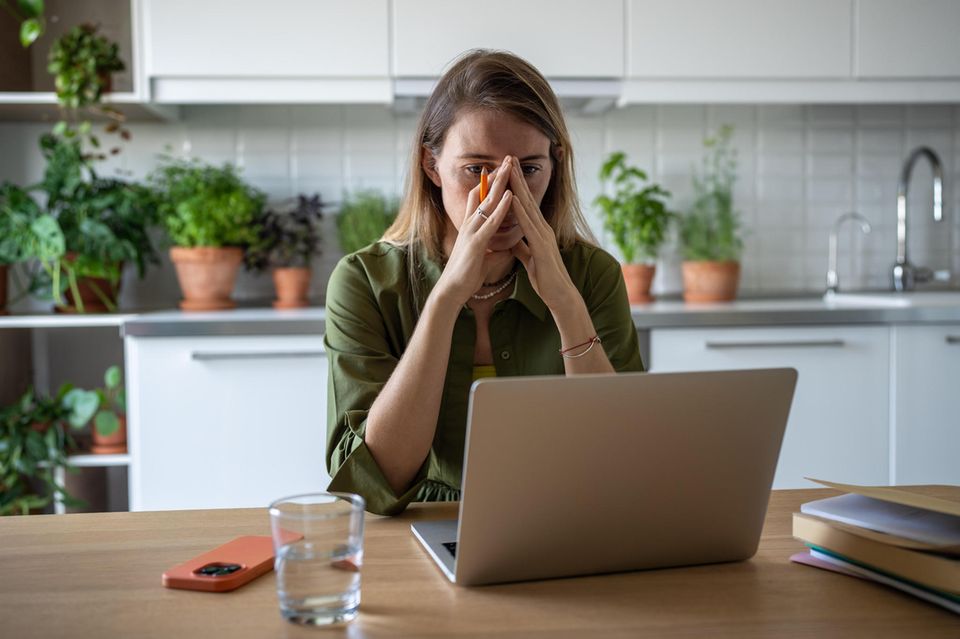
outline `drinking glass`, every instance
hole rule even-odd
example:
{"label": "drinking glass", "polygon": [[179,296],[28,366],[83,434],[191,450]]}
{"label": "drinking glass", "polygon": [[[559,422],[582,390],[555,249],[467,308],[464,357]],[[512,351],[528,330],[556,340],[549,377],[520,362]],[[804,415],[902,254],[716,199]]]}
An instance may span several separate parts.
{"label": "drinking glass", "polygon": [[282,617],[296,623],[310,625],[323,625],[348,622],[356,617],[360,601],[361,573],[363,553],[364,501],[360,496],[348,493],[312,493],[282,498],[272,503],[269,508],[274,548],[278,598]]}

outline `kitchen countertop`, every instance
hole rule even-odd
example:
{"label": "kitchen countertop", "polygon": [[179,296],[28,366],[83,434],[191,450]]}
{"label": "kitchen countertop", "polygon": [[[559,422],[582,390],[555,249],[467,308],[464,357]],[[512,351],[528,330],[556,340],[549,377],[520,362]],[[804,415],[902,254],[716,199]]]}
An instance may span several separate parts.
{"label": "kitchen countertop", "polygon": [[[689,304],[679,300],[667,300],[631,307],[637,329],[754,326],[865,324],[960,323],[960,291],[843,294],[831,300],[816,296],[748,298],[725,303]],[[282,334],[323,334],[325,309],[320,306],[293,310],[275,310],[271,308],[248,308],[226,311],[191,313],[176,311],[161,311],[128,316],[121,324],[122,335],[136,337],[273,335]]]}

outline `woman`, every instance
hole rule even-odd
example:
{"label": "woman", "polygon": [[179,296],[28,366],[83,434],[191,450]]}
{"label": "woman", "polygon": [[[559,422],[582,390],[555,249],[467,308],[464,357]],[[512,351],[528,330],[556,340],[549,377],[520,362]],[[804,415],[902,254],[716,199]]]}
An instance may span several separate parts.
{"label": "woman", "polygon": [[[411,502],[459,500],[469,388],[477,377],[593,373],[643,370],[619,263],[595,245],[577,202],[570,140],[557,99],[544,78],[531,65],[511,54],[479,50],[464,55],[444,74],[427,102],[418,125],[404,199],[397,219],[380,241],[339,261],[327,288],[325,342],[330,363],[327,464],[333,478],[329,489],[362,494],[371,513],[397,514]],[[490,171],[489,193],[480,205],[480,183],[482,171]]]}

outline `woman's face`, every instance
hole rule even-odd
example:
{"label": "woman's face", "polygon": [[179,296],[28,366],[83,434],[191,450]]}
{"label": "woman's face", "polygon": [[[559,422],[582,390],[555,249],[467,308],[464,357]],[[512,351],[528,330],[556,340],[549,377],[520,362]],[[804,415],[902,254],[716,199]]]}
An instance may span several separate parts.
{"label": "woman's face", "polygon": [[[422,164],[432,182],[442,190],[442,197],[447,219],[448,238],[456,238],[450,231],[459,229],[466,215],[474,213],[466,210],[468,192],[479,184],[481,171],[484,166],[491,174],[509,154],[517,158],[528,187],[537,203],[541,203],[551,180],[553,165],[550,155],[550,140],[533,126],[511,115],[489,110],[475,110],[462,112],[448,131],[440,154],[435,156],[424,148]],[[519,242],[523,234],[518,224],[514,212],[510,212],[488,246],[491,251],[507,251]],[[497,204],[489,202],[485,207],[490,212]]]}

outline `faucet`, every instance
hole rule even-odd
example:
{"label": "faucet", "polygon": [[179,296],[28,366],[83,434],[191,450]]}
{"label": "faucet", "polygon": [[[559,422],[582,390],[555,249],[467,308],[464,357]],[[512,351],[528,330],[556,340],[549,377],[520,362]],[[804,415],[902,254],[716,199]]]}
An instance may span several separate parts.
{"label": "faucet", "polygon": [[828,263],[828,270],[826,275],[827,291],[827,295],[836,294],[838,291],[839,280],[837,270],[838,236],[840,228],[845,221],[852,220],[859,221],[859,226],[864,234],[869,234],[871,231],[871,226],[868,220],[863,216],[856,212],[849,212],[840,216],[835,223],[829,234]]}
{"label": "faucet", "polygon": [[907,258],[907,194],[913,168],[919,158],[926,157],[932,166],[933,174],[933,215],[936,222],[942,221],[942,186],[943,174],[941,162],[936,153],[928,147],[918,147],[911,152],[903,167],[898,186],[897,203],[897,254],[896,261],[892,269],[893,289],[899,292],[912,290],[917,282],[925,282],[935,278],[932,269],[912,265]]}

